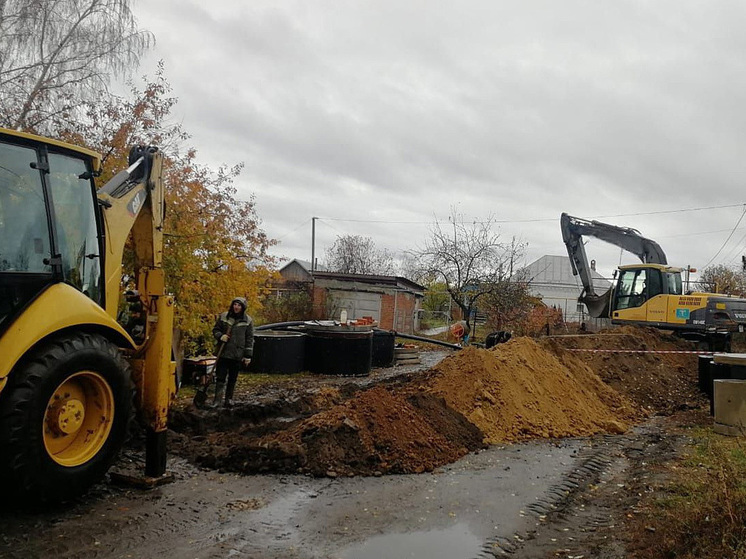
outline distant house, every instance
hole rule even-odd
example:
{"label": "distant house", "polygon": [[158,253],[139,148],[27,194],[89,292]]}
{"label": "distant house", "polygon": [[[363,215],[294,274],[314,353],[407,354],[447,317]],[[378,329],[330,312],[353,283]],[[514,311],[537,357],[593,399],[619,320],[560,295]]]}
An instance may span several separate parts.
{"label": "distant house", "polygon": [[279,272],[285,281],[292,282],[312,282],[313,277],[311,273],[311,263],[307,261],[298,259],[293,259],[280,268]]}
{"label": "distant house", "polygon": [[[541,299],[543,303],[550,307],[555,307],[561,310],[565,321],[570,322],[583,322],[601,327],[609,324],[608,319],[592,319],[587,313],[586,306],[577,302],[583,288],[579,277],[573,275],[569,256],[559,256],[545,255],[517,273],[515,277],[520,277],[529,284],[529,290],[531,294]],[[600,294],[611,287],[611,283],[593,269],[592,273],[596,292]]]}
{"label": "distant house", "polygon": [[313,303],[313,315],[308,319],[339,319],[342,309],[346,309],[348,319],[371,317],[378,322],[379,328],[413,334],[419,327],[419,311],[425,291],[424,287],[403,277],[336,273],[319,270],[311,271],[310,262],[294,259],[283,266],[279,272],[286,284],[296,289],[304,285],[311,295]]}

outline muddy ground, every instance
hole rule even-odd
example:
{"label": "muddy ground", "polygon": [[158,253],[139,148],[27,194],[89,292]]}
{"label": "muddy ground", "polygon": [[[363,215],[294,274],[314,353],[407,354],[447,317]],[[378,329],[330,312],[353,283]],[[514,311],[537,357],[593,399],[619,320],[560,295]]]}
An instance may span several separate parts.
{"label": "muddy ground", "polygon": [[[232,410],[195,410],[185,398],[175,408],[170,436],[170,467],[176,482],[147,492],[103,482],[78,502],[54,510],[37,512],[0,511],[0,557],[136,557],[375,558],[573,557],[623,558],[632,556],[641,542],[635,519],[639,498],[665,483],[662,465],[676,459],[689,442],[687,427],[709,422],[708,405],[696,389],[696,355],[573,351],[603,348],[689,350],[690,346],[654,331],[621,329],[606,335],[561,336],[536,342],[515,340],[499,350],[463,352],[455,355],[437,351],[422,352],[423,365],[376,370],[365,378],[307,377],[280,381],[243,391]],[[120,470],[142,465],[142,453],[135,440],[119,462]]]}

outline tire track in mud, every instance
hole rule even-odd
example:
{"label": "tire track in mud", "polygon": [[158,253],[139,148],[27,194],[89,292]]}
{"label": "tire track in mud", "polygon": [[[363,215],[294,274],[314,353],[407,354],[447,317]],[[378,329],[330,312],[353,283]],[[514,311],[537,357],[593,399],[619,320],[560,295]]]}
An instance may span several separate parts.
{"label": "tire track in mud", "polygon": [[207,479],[194,471],[193,467],[181,461],[172,461],[168,470],[176,470],[176,481],[163,491],[156,489],[149,491],[126,488],[105,483],[95,486],[91,492],[78,502],[60,506],[49,510],[23,512],[4,519],[4,525],[11,537],[0,536],[0,557],[12,559],[28,559],[54,557],[62,559],[165,557],[193,557],[194,543],[205,542],[203,548],[214,544],[215,527],[221,525],[221,518],[227,518],[230,505],[239,498],[219,480],[222,476],[216,474]]}
{"label": "tire track in mud", "polygon": [[567,556],[573,556],[572,542],[582,528],[591,529],[612,525],[612,511],[596,504],[584,505],[581,497],[588,494],[615,470],[622,469],[624,460],[622,450],[627,442],[627,436],[605,436],[591,447],[583,450],[573,468],[561,482],[549,488],[542,498],[526,506],[524,516],[533,520],[536,527],[507,536],[499,536],[486,542],[478,558],[505,557],[538,557],[554,548]]}
{"label": "tire track in mud", "polygon": [[530,558],[545,557],[623,559],[627,557],[624,525],[625,516],[639,499],[636,486],[644,475],[648,461],[655,461],[674,452],[675,443],[661,435],[660,427],[653,422],[622,436],[605,436],[594,442],[592,447],[582,451],[576,464],[563,481],[549,488],[544,496],[526,507],[526,517],[534,520],[534,527],[506,536],[495,537],[484,544],[478,559],[498,557]]}

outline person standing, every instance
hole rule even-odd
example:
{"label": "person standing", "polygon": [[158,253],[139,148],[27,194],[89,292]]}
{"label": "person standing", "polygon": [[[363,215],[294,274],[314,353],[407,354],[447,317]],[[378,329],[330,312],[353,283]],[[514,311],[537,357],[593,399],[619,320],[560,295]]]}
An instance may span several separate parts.
{"label": "person standing", "polygon": [[228,311],[219,314],[212,332],[219,344],[218,351],[218,359],[215,366],[216,374],[216,386],[213,405],[217,407],[224,396],[224,407],[231,407],[235,387],[240,367],[249,365],[253,352],[254,337],[253,332],[253,319],[246,313],[247,301],[242,297],[236,297],[232,301]]}

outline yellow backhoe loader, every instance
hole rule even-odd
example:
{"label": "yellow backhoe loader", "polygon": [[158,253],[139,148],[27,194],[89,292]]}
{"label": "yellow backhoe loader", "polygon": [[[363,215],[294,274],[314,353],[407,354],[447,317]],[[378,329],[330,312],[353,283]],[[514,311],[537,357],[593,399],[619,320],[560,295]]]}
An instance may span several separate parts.
{"label": "yellow backhoe loader", "polygon": [[[746,327],[746,299],[719,294],[700,292],[683,293],[681,269],[667,265],[666,255],[658,243],[641,235],[637,230],[579,218],[563,213],[561,217],[561,231],[570,259],[574,275],[579,275],[583,284],[583,290],[578,301],[585,304],[591,317],[610,318],[612,323],[648,326],[673,331],[682,337],[700,343],[702,348],[719,351],[730,351],[731,336],[735,332],[743,332]],[[616,284],[600,295],[595,292],[592,273],[582,239],[584,235],[598,238],[634,254],[641,260],[641,264],[619,266],[616,276]]]}
{"label": "yellow backhoe loader", "polygon": [[[166,294],[162,264],[163,226],[165,210],[161,153],[154,147],[132,148],[128,167],[97,191],[94,179],[100,172],[101,158],[96,152],[30,134],[0,128],[0,500],[46,502],[62,501],[81,494],[105,475],[125,439],[131,417],[137,412],[146,426],[146,476],[154,480],[164,476],[166,464],[166,426],[168,410],[178,386],[172,354],[173,298]],[[134,286],[126,295],[127,324],[118,323],[124,248],[131,233],[135,264]]]}

